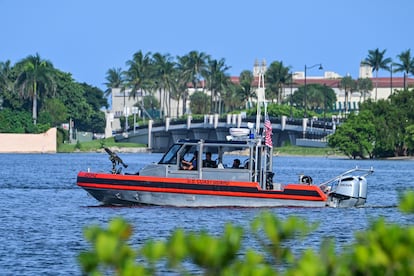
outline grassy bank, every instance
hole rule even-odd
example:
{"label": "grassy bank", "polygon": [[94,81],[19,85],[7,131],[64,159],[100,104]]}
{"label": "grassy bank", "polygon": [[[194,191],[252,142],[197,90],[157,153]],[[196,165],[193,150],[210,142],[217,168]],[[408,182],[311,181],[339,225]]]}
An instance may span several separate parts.
{"label": "grassy bank", "polygon": [[91,152],[99,150],[105,147],[132,148],[140,148],[145,147],[145,145],[132,143],[123,143],[115,142],[114,138],[112,137],[107,139],[94,140],[87,142],[81,142],[83,143],[78,142],[77,144],[59,144],[58,147],[57,151],[60,153],[83,152]]}
{"label": "grassy bank", "polygon": [[328,147],[326,148],[315,148],[309,147],[289,146],[285,146],[283,147],[279,147],[274,149],[275,154],[282,155],[286,155],[307,156],[333,156],[335,155],[342,156],[342,154],[337,152],[333,149]]}

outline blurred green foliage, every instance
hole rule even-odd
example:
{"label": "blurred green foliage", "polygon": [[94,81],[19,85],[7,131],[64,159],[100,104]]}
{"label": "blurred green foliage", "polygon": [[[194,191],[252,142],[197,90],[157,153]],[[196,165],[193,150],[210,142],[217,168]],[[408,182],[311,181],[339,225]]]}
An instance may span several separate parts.
{"label": "blurred green foliage", "polygon": [[[252,221],[249,238],[257,239],[260,249],[243,248],[244,231],[241,227],[226,223],[222,236],[213,236],[204,231],[187,233],[181,229],[175,230],[167,240],[149,240],[142,247],[135,250],[128,242],[133,232],[132,226],[121,218],[114,218],[106,229],[96,225],[87,227],[84,232],[85,237],[92,245],[90,249],[81,253],[79,259],[84,275],[160,275],[167,270],[182,275],[191,275],[184,264],[193,264],[202,275],[364,275],[414,275],[414,227],[391,224],[380,218],[372,222],[367,230],[355,233],[355,240],[340,253],[336,250],[334,240],[323,237],[319,251],[308,249],[296,254],[285,244],[289,241],[305,237],[317,228],[317,224],[310,224],[301,218],[291,217],[283,221],[269,212],[264,212]],[[414,213],[414,191],[401,196],[400,211]]]}

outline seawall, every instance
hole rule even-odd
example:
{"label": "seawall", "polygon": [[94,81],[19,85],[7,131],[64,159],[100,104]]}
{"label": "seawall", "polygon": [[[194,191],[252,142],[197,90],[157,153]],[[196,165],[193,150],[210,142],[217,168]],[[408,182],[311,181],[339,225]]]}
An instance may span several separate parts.
{"label": "seawall", "polygon": [[50,128],[47,132],[38,134],[22,134],[4,133],[0,133],[0,153],[57,153],[57,128]]}

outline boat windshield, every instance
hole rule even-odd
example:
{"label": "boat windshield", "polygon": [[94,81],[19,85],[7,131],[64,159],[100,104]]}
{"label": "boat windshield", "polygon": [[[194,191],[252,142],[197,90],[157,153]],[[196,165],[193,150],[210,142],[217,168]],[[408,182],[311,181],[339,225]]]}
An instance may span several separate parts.
{"label": "boat windshield", "polygon": [[177,154],[178,150],[183,146],[179,144],[174,144],[164,155],[159,162],[159,164],[176,164],[177,162]]}

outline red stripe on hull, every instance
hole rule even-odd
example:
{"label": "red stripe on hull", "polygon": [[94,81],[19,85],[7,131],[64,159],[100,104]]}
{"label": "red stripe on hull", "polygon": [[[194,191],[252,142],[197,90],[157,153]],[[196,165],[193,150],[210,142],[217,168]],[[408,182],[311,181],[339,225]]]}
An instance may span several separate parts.
{"label": "red stripe on hull", "polygon": [[[142,176],[132,176],[105,174],[88,173],[82,172],[77,176],[90,179],[101,179],[117,181],[133,181],[133,185],[112,184],[92,183],[77,182],[78,186],[87,188],[102,189],[120,190],[141,191],[161,193],[174,193],[189,194],[206,195],[223,196],[244,197],[257,198],[280,199],[298,200],[319,201],[327,201],[327,196],[317,186],[298,184],[287,184],[283,191],[269,190],[261,190],[257,182],[237,182],[231,181],[209,180],[178,178],[166,178]],[[165,188],[146,186],[141,186],[140,183],[153,183],[180,184],[184,186],[198,184],[220,187],[234,187],[234,189],[241,188],[252,188],[256,192],[234,191],[222,191],[202,189],[192,189],[188,187],[178,188]],[[289,191],[307,191],[316,193],[320,196],[309,196],[297,194],[295,195],[289,194]]]}
{"label": "red stripe on hull", "polygon": [[107,174],[91,173],[85,172],[81,172],[77,175],[81,177],[91,178],[120,180],[125,181],[153,182],[167,183],[190,184],[218,185],[219,186],[228,186],[251,187],[255,187],[258,189],[260,189],[259,183],[255,182],[228,181],[222,180],[198,179],[190,178],[174,178],[162,177],[150,176],[128,175]]}

